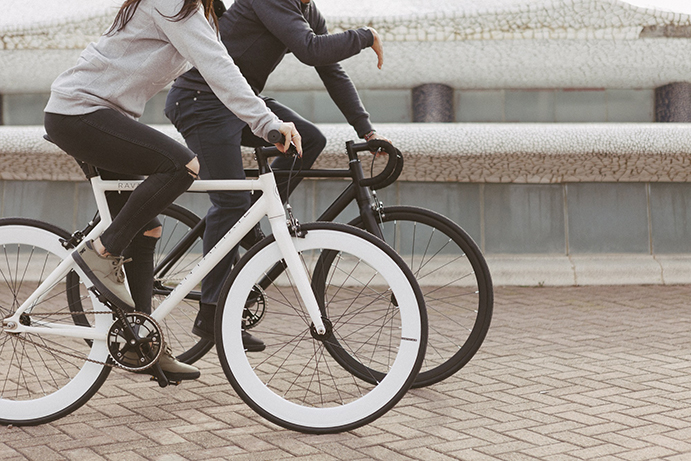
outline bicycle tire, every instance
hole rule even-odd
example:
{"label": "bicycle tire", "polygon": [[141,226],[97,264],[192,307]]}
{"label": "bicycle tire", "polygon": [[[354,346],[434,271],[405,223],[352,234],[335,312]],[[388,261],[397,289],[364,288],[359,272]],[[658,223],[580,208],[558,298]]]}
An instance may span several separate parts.
{"label": "bicycle tire", "polygon": [[[421,287],[426,304],[429,329],[427,355],[413,386],[418,388],[437,383],[455,374],[472,359],[484,341],[490,326],[493,308],[493,287],[489,269],[480,249],[469,235],[453,221],[434,211],[410,206],[384,207],[378,219],[384,238],[402,257],[411,269]],[[358,363],[352,363],[341,347],[330,347],[329,351],[344,366],[350,366],[353,372],[366,379],[370,376],[381,378],[382,374],[370,370],[363,374]],[[359,217],[349,223],[359,228],[364,228],[363,220]],[[330,254],[325,254],[320,262],[328,267]]]}
{"label": "bicycle tire", "polygon": [[[303,225],[304,238],[292,238],[305,266],[327,295],[316,298],[331,327],[329,336],[320,337],[310,330],[310,320],[300,303],[286,271],[264,290],[263,295],[268,305],[265,317],[254,331],[267,343],[263,352],[244,352],[240,332],[245,302],[258,284],[282,259],[272,235],[253,247],[234,268],[223,287],[215,331],[219,359],[227,378],[241,398],[256,412],[270,421],[288,429],[310,433],[332,433],[355,429],[382,416],[400,400],[412,383],[424,358],[427,326],[421,292],[410,270],[388,245],[364,231],[342,224],[320,222]],[[361,380],[334,362],[330,355],[324,351],[324,343],[335,335],[342,346],[349,347],[349,353],[371,367],[373,362],[388,370],[384,379],[373,384]],[[321,250],[339,251],[339,259],[333,265],[341,271],[327,280],[312,271]],[[392,304],[392,296],[399,300],[397,307]]]}
{"label": "bicycle tire", "polygon": [[[25,425],[43,424],[65,416],[79,408],[95,394],[108,376],[111,368],[103,364],[109,357],[105,341],[89,341],[52,335],[22,334],[18,338],[3,328],[0,333],[0,424]],[[57,265],[70,256],[70,251],[61,246],[60,239],[70,237],[67,232],[50,224],[27,218],[0,218],[0,317],[5,318],[11,315]],[[98,329],[107,329],[112,322],[112,316],[92,314],[94,310],[105,310],[100,304],[92,304],[90,296],[74,271],[52,287],[42,301],[36,304],[21,321],[40,326],[41,320],[70,325],[86,322]],[[73,320],[71,304],[68,294],[79,293],[79,321]]]}

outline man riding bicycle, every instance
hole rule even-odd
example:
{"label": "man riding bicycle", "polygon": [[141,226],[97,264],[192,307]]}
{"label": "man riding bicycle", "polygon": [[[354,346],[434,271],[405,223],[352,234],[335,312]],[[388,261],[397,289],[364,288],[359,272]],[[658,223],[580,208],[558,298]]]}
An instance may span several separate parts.
{"label": "man riding bicycle", "polygon": [[[236,0],[220,18],[219,27],[221,38],[229,53],[252,88],[265,102],[268,108],[284,121],[293,122],[303,138],[303,156],[297,159],[278,158],[271,166],[276,169],[294,168],[309,169],[326,145],[326,139],[316,126],[276,100],[260,95],[270,74],[289,51],[305,64],[314,67],[332,99],[359,136],[367,140],[381,138],[375,131],[352,82],[339,63],[371,46],[378,58],[377,67],[383,66],[383,44],[375,29],[366,27],[329,35],[325,19],[311,0]],[[165,113],[183,136],[189,148],[198,155],[201,165],[199,176],[203,179],[245,179],[240,146],[266,145],[265,141],[253,135],[246,124],[224,106],[214,94],[197,69],[193,69],[178,77],[168,95]],[[251,203],[250,192],[209,192],[212,205],[208,212],[203,246],[205,255],[249,208]],[[200,309],[192,331],[202,338],[213,340],[215,309],[223,283],[229,273],[236,249],[203,280]],[[279,192],[284,203],[301,179],[295,178],[279,184]],[[246,350],[261,351],[265,346],[261,340],[243,332],[243,339]],[[262,236],[258,228],[246,238],[255,241]],[[223,12],[222,2],[216,0],[217,11]]]}

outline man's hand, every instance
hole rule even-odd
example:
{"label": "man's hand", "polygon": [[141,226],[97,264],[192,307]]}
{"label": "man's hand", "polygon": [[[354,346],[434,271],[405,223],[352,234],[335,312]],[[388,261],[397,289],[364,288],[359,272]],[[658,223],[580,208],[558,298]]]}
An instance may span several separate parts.
{"label": "man's hand", "polygon": [[292,122],[283,122],[280,127],[279,130],[285,138],[285,143],[276,143],[275,146],[282,152],[286,152],[289,148],[291,144],[294,144],[299,156],[301,156],[303,151],[302,150],[301,137],[295,126]]}
{"label": "man's hand", "polygon": [[[378,134],[376,131],[374,131],[370,133],[372,134],[368,134],[367,141],[372,140],[380,140],[388,142],[388,143],[393,145],[393,143],[387,138]],[[372,151],[373,155],[374,153],[377,158],[381,155],[385,155],[388,153],[387,152],[380,149],[375,150],[377,151]]]}
{"label": "man's hand", "polygon": [[382,40],[376,30],[370,27],[367,28],[372,32],[374,39],[373,43],[372,48],[377,55],[378,59],[378,65],[377,63],[378,70],[382,68],[384,61],[384,53]]}

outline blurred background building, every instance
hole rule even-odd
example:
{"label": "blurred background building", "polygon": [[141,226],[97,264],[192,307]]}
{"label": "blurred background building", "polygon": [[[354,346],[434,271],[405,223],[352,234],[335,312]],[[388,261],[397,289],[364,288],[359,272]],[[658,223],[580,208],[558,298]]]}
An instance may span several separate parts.
{"label": "blurred background building", "polygon": [[[404,0],[314,0],[327,17],[331,32],[368,25],[376,28],[385,40],[385,68],[377,71],[375,54],[369,49],[343,63],[355,83],[377,129],[396,143],[408,160],[403,180],[379,194],[386,204],[404,203],[436,209],[461,224],[482,246],[500,283],[536,284],[605,283],[691,283],[691,267],[685,262],[691,251],[691,136],[687,122],[691,122],[691,16],[682,13],[644,8],[617,0],[448,0],[439,3]],[[109,26],[120,0],[42,0],[40,7],[17,0],[4,0],[0,28],[0,152],[7,154],[0,171],[0,215],[34,216],[71,229],[81,226],[93,209],[88,188],[75,173],[53,174],[66,168],[59,160],[40,161],[51,149],[39,144],[43,110],[53,78],[74,63],[81,50]],[[270,79],[265,95],[273,96],[322,126],[331,139],[324,162],[336,166],[344,141],[356,137],[319,82],[316,72],[289,55]],[[314,219],[341,187],[338,181],[309,181],[294,194],[293,205],[304,220]],[[173,133],[163,114],[164,93],[151,100],[142,121]],[[204,195],[183,196],[180,202],[203,215],[207,205]]]}

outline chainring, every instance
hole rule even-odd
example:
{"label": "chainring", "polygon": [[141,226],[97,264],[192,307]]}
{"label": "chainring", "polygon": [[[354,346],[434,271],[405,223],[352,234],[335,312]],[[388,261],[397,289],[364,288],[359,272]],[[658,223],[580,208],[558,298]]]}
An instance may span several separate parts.
{"label": "chainring", "polygon": [[155,364],[163,352],[164,339],[162,331],[156,321],[150,316],[140,312],[124,313],[124,317],[116,319],[109,329],[107,337],[107,346],[113,360],[121,367],[127,370],[136,372],[146,370]]}
{"label": "chainring", "polygon": [[262,288],[259,285],[255,284],[250,293],[246,302],[243,314],[243,329],[251,329],[260,323],[263,319],[266,312],[266,295]]}

